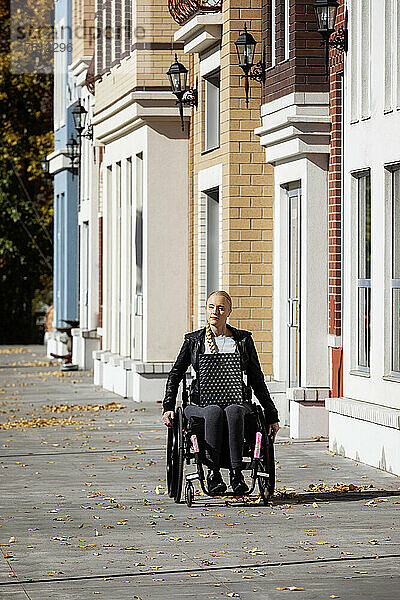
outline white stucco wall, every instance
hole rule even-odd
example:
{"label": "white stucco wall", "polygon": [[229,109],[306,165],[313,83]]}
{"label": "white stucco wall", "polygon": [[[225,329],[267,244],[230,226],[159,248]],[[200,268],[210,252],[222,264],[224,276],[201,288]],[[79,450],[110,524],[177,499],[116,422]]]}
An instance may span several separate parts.
{"label": "white stucco wall", "polygon": [[[104,284],[103,319],[104,349],[115,353],[133,357],[127,336],[134,336],[135,321],[130,315],[130,296],[126,281],[136,289],[135,272],[134,232],[133,227],[129,238],[125,222],[129,217],[123,204],[126,193],[126,159],[132,157],[132,213],[136,212],[136,154],[143,153],[143,362],[169,362],[174,359],[182,341],[182,335],[186,330],[187,322],[188,258],[188,221],[187,184],[188,150],[186,137],[179,134],[179,121],[152,120],[151,127],[143,123],[138,127],[105,144],[103,173],[107,174],[107,167],[112,166],[111,186],[104,182],[104,223],[103,262]],[[116,203],[114,195],[116,191],[116,162],[121,162],[122,201],[121,221],[119,227],[115,217]],[[117,242],[117,231],[121,231],[121,271],[113,259]],[[117,333],[118,323],[117,280],[119,276],[121,285],[121,317],[120,338]],[[127,244],[131,245],[130,259]]]}
{"label": "white stucco wall", "polygon": [[[344,88],[344,219],[343,337],[344,377],[343,396],[400,409],[400,381],[389,381],[382,378],[390,371],[390,298],[389,289],[391,273],[390,254],[390,176],[384,165],[400,162],[400,97],[397,93],[400,88],[400,55],[396,62],[395,44],[399,45],[396,34],[392,32],[393,39],[386,40],[387,56],[391,55],[389,71],[385,70],[385,38],[388,34],[389,26],[385,19],[384,2],[372,2],[370,19],[362,24],[360,15],[355,19],[353,10],[354,2],[348,2],[349,7],[351,42],[345,65]],[[356,188],[351,172],[369,167],[371,176],[371,254],[371,294],[372,295],[370,377],[350,373],[357,368],[357,322],[356,287],[358,250],[357,245],[357,203]],[[362,36],[369,37],[371,49],[366,49],[362,42]],[[388,76],[393,86],[388,107]],[[400,15],[391,14],[392,24],[400,21]]]}

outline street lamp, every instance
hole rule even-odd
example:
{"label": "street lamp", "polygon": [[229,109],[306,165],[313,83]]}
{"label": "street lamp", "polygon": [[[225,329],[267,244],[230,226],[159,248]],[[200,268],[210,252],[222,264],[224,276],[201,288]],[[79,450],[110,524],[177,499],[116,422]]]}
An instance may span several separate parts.
{"label": "street lamp", "polygon": [[263,50],[263,58],[254,66],[254,60],[255,48],[257,43],[253,36],[247,31],[246,22],[244,25],[244,30],[240,33],[238,38],[235,43],[239,64],[244,73],[245,83],[246,107],[248,107],[249,93],[249,79],[253,79],[261,83],[265,83],[265,66],[264,47]]}
{"label": "street lamp", "polygon": [[181,120],[182,131],[184,131],[183,108],[183,104],[190,106],[197,107],[198,97],[197,89],[193,88],[187,88],[187,79],[188,71],[184,65],[178,61],[177,54],[175,54],[175,62],[171,64],[167,73],[170,83],[172,93],[176,96],[180,114]]}
{"label": "street lamp", "polygon": [[347,10],[345,14],[345,22],[344,27],[340,27],[335,35],[332,37],[334,31],[339,4],[337,0],[314,0],[313,8],[316,16],[318,32],[320,33],[323,39],[322,43],[325,47],[325,68],[327,80],[329,76],[329,48],[334,47],[347,53],[348,47],[347,13]]}

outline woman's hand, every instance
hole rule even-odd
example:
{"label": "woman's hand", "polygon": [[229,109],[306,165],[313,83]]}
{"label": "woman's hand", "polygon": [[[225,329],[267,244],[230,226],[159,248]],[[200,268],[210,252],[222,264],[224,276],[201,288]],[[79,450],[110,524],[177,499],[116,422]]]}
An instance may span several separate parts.
{"label": "woman's hand", "polygon": [[162,418],[163,423],[167,426],[170,427],[172,426],[172,422],[174,418],[174,411],[167,411],[163,413]]}
{"label": "woman's hand", "polygon": [[276,422],[269,425],[268,435],[274,434],[273,435],[273,444],[275,441],[275,439],[278,432],[280,428],[279,423],[280,422]]}

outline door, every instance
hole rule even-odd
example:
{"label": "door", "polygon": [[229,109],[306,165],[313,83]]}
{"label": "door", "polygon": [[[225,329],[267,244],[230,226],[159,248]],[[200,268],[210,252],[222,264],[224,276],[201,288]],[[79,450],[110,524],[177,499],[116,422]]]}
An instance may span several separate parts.
{"label": "door", "polygon": [[300,187],[287,192],[288,206],[288,307],[287,334],[288,361],[287,378],[287,387],[300,387],[300,285],[300,259],[301,227],[300,223],[301,191]]}
{"label": "door", "polygon": [[143,361],[143,237],[144,233],[143,228],[143,153],[136,154],[136,208],[134,228],[135,228],[135,258],[136,266],[135,289],[135,297],[134,308],[135,312],[134,321],[134,351],[133,356],[136,361]]}
{"label": "door", "polygon": [[82,299],[83,303],[82,320],[82,329],[89,329],[89,260],[89,222],[85,221],[82,225],[82,247],[83,251],[82,264],[82,277],[83,291]]}

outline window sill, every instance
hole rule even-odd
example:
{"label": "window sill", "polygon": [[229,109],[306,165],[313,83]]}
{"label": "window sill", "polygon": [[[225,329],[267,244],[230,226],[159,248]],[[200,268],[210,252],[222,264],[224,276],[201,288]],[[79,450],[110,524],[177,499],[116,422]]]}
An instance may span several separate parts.
{"label": "window sill", "polygon": [[370,371],[363,371],[355,369],[350,371],[350,375],[358,376],[368,378],[370,378]]}
{"label": "window sill", "polygon": [[389,374],[382,377],[383,380],[388,381],[399,383],[400,383],[400,372],[399,374],[393,373],[394,374]]}
{"label": "window sill", "polygon": [[201,154],[201,156],[205,155],[215,150],[220,148],[220,145],[213,147],[202,151]]}

